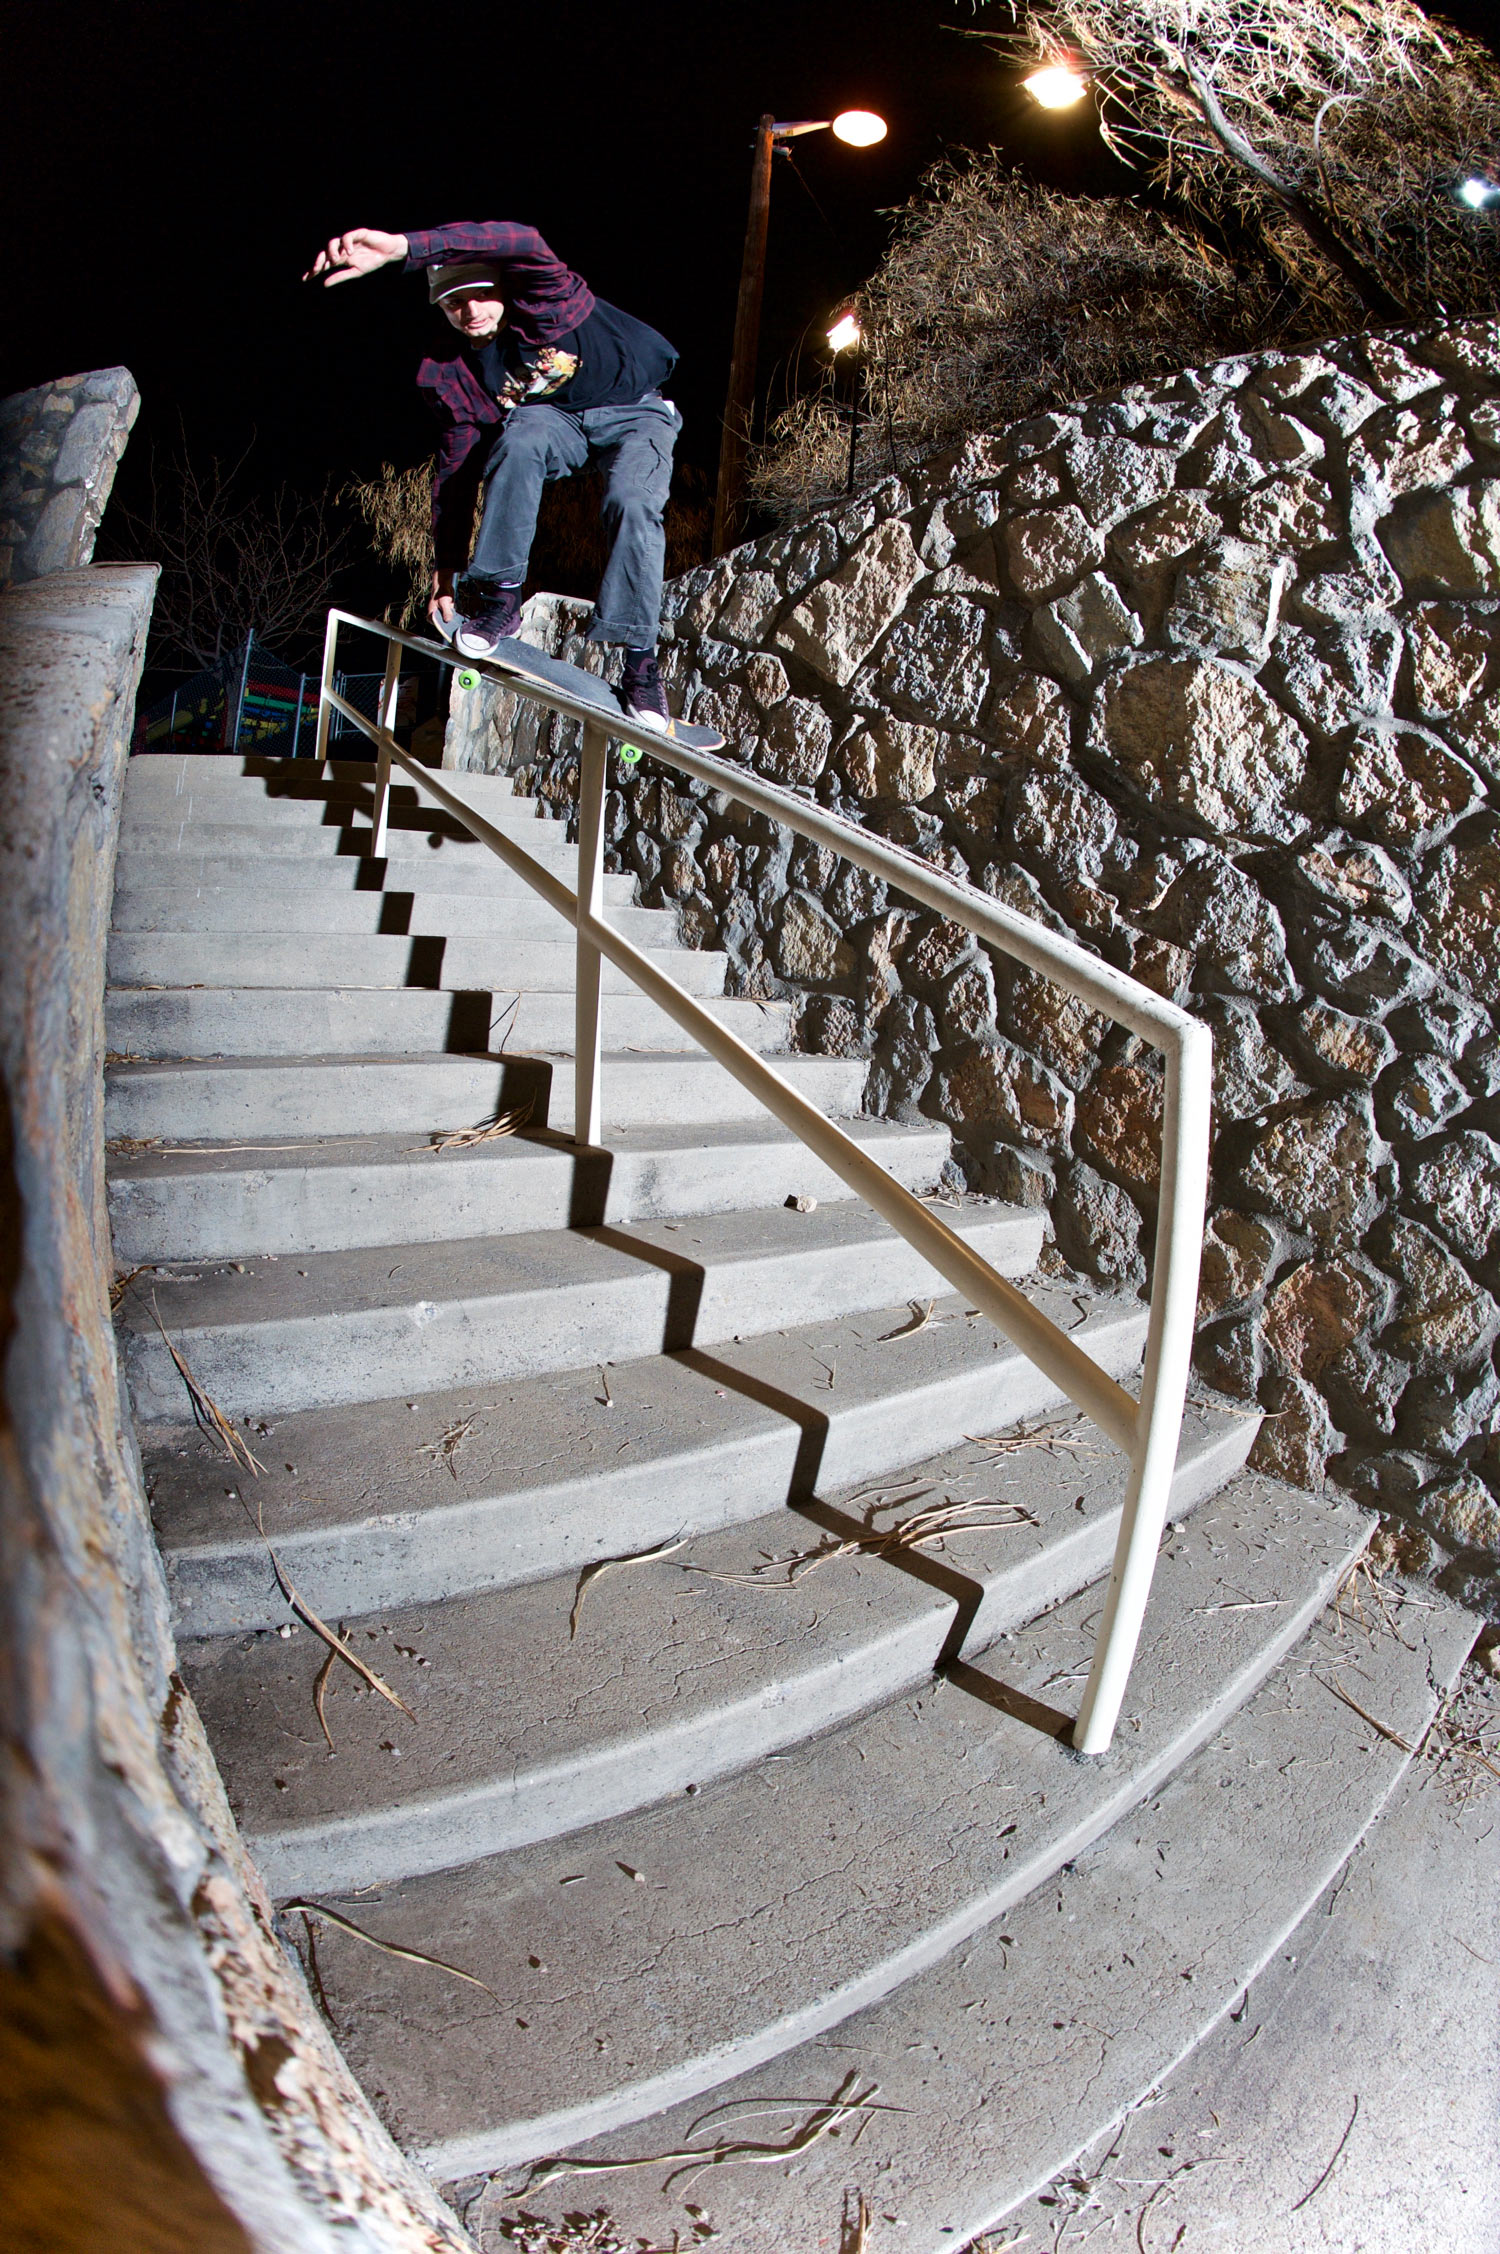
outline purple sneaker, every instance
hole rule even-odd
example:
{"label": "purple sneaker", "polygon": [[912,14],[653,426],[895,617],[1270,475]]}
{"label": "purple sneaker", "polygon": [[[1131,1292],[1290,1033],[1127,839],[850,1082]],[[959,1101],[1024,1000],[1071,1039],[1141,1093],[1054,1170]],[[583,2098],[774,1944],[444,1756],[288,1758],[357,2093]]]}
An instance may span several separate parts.
{"label": "purple sneaker", "polygon": [[627,715],[644,719],[669,735],[675,732],[665,693],[659,677],[656,655],[654,651],[641,655],[628,653],[618,693]]}
{"label": "purple sneaker", "polygon": [[516,636],[521,624],[521,588],[501,586],[486,596],[476,610],[459,621],[453,637],[453,646],[464,657],[483,659],[493,656],[499,641]]}

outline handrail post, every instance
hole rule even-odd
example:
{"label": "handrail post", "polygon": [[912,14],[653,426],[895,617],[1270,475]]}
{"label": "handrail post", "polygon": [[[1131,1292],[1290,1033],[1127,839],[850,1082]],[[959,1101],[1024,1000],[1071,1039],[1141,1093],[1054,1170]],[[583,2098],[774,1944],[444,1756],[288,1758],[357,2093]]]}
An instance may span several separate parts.
{"label": "handrail post", "polygon": [[1076,1749],[1086,1755],[1103,1754],[1111,1742],[1136,1654],[1171,1494],[1192,1352],[1207,1189],[1212,1101],[1211,1037],[1206,1027],[1189,1023],[1165,1049],[1166,1071],[1159,1212],[1150,1320],[1131,1473],[1091,1670],[1072,1733]]}
{"label": "handrail post", "polygon": [[400,672],[400,645],[392,640],[388,645],[384,676],[378,708],[378,724],[383,734],[377,741],[376,783],[371,848],[371,857],[382,858],[386,852],[391,770],[389,738],[394,731]]}
{"label": "handrail post", "polygon": [[583,731],[580,771],[577,902],[578,912],[576,980],[574,1141],[582,1145],[597,1145],[601,1136],[600,1070],[602,957],[599,949],[586,935],[586,918],[602,919],[603,889],[603,825],[608,740],[603,729],[590,724]]}
{"label": "handrail post", "polygon": [[329,733],[333,710],[330,698],[334,685],[335,662],[339,614],[333,610],[329,611],[325,636],[315,748],[315,757],[319,763],[326,762],[328,755]]}

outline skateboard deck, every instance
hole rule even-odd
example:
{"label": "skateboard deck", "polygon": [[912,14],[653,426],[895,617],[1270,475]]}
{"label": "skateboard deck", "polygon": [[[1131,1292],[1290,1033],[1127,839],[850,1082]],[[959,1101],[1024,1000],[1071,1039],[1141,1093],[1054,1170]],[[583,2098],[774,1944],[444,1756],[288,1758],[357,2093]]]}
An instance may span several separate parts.
{"label": "skateboard deck", "polygon": [[637,715],[626,715],[616,695],[600,678],[580,668],[552,657],[515,638],[501,638],[492,657],[484,660],[465,660],[459,652],[460,680],[467,671],[476,679],[491,669],[563,691],[578,701],[595,707],[610,720],[610,733],[622,738],[622,757],[637,749],[631,740],[638,732],[646,742],[662,736],[695,749],[715,752],[726,747],[723,735],[710,728],[673,720],[668,729]]}

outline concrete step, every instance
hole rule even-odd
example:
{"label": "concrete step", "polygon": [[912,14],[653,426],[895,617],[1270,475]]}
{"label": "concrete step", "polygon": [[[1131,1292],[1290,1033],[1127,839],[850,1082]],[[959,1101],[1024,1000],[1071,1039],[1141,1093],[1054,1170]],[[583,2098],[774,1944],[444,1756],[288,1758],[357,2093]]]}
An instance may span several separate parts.
{"label": "concrete step", "polygon": [[[374,811],[374,780],[362,790],[336,795],[321,792],[264,794],[245,784],[173,794],[160,790],[127,790],[120,836],[125,847],[173,851],[177,837],[191,837],[194,830],[251,827],[284,840],[288,835],[371,827]],[[490,800],[467,789],[455,791],[493,826],[524,842],[539,832],[564,841],[568,830],[535,800],[511,796]],[[392,786],[387,823],[405,832],[438,832],[455,840],[470,835],[455,817],[411,786]]]}
{"label": "concrete step", "polygon": [[[816,1496],[898,1477],[915,1457],[1036,1418],[1053,1420],[1045,1444],[1077,1452],[1081,1436],[1055,1385],[959,1298],[940,1297],[920,1331],[906,1302],[827,1322],[797,1325],[666,1356],[639,1356],[594,1369],[258,1419],[249,1435],[265,1471],[253,1481],[254,1508],[285,1567],[325,1616],[349,1616],[578,1572],[591,1563],[811,1503]],[[186,1421],[142,1428],[155,1522],[180,1628],[199,1637],[277,1624],[286,1614],[264,1544],[238,1498],[243,1483],[217,1449]],[[1081,1320],[1074,1294],[1033,1279],[1027,1295],[1116,1378],[1132,1384],[1145,1343],[1147,1311],[1133,1295],[1095,1297]],[[1255,1419],[1237,1420],[1248,1446]]]}
{"label": "concrete step", "polygon": [[[1059,1445],[1056,1428],[1007,1456],[1001,1505],[989,1452],[973,1441],[907,1469],[889,1506],[865,1492],[693,1538],[675,1553],[603,1579],[582,1605],[575,1575],[426,1606],[394,1608],[349,1624],[344,1631],[402,1691],[417,1718],[391,1757],[390,1709],[348,1677],[326,1709],[339,1758],[305,1734],[325,1647],[285,1612],[293,1637],[270,1633],[180,1645],[183,1672],[202,1716],[248,1846],[272,1893],[347,1892],[438,1870],[618,1817],[755,1763],[924,1681],[940,1663],[975,1654],[1109,1569],[1128,1469],[1121,1455],[1078,1440]],[[1254,1421],[1194,1414],[1177,1467],[1173,1506],[1178,1518],[1241,1468]],[[917,1512],[988,1497],[936,1545],[904,1550],[881,1544]],[[810,1558],[844,1540],[858,1546],[793,1581],[766,1559]]]}
{"label": "concrete step", "polygon": [[[933,1683],[749,1769],[596,1828],[364,1894],[327,1899],[343,1916],[384,1942],[420,1951],[485,1983],[490,1995],[431,1967],[387,1956],[331,1928],[316,1935],[321,1988],[349,2061],[401,2145],[438,2177],[528,2161],[703,2094],[851,2019],[986,1931],[1153,1793],[1234,1716],[1320,1613],[1366,1540],[1368,1523],[1357,1511],[1244,1474],[1165,1544],[1118,1741],[1106,1761],[1084,1762],[1054,1736],[1074,1709],[1093,1650],[1103,1589],[1092,1586],[975,1660],[956,1662]],[[394,1712],[386,1737],[403,1748],[414,1733]],[[1223,1603],[1227,1564],[1239,1609]]]}
{"label": "concrete step", "polygon": [[[1390,1579],[1383,1586],[1391,1623],[1325,1615],[1239,1714],[1148,1802],[1055,1879],[886,2000],[717,2091],[723,2111],[707,2121],[697,2100],[577,2149],[572,2157],[619,2169],[597,2180],[558,2168],[556,2182],[527,2189],[524,2166],[497,2178],[469,2223],[491,2245],[523,2209],[537,2239],[568,2210],[608,2206],[621,2245],[687,2245],[701,2216],[735,2254],[777,2254],[835,2244],[849,2186],[863,2186],[876,2212],[871,2254],[946,2254],[984,2232],[1012,2245],[1017,2207],[1064,2172],[1093,2173],[1079,2158],[1116,2128],[1218,2024],[1244,2046],[1255,2042],[1266,2010],[1258,1980],[1287,1947],[1375,1821],[1456,1676],[1478,1625],[1470,1615]],[[1298,2249],[1419,2244],[1407,2230],[1387,2240],[1372,2209],[1352,2237],[1335,2209],[1331,2237],[1322,2199],[1287,2224],[1292,2197],[1268,2208],[1256,2180],[1237,2167],[1199,2238],[1190,2210],[1185,2245]],[[780,2166],[618,2167],[628,2159],[749,2140],[789,2144],[840,2091],[875,2094],[875,2104]],[[1161,2116],[1148,2111],[1110,2171],[1141,2184],[1128,2203],[1138,2213],[1151,2187],[1182,2167],[1182,2146],[1163,2156]],[[1297,2182],[1314,2190],[1349,2118],[1349,2089],[1367,2090],[1352,2054],[1337,2121]],[[1143,2246],[1168,2248],[1185,2211],[1164,2201],[1140,2226]],[[1355,1977],[1383,1989],[1388,1973],[1366,1934]],[[1392,1742],[1328,1689],[1340,1679]],[[1409,1936],[1387,1921],[1378,1947],[1399,1954]],[[1050,2246],[1068,2211],[1052,2207],[1040,2241]],[[1084,2246],[1088,2222],[1056,2243]],[[367,1908],[354,1922],[384,1932]],[[1448,2155],[1461,2180],[1467,2154]],[[540,1933],[527,1950],[546,1958]]]}
{"label": "concrete step", "polygon": [[[388,1242],[395,1225],[404,1242],[429,1242],[542,1228],[610,1225],[783,1204],[790,1195],[837,1203],[852,1193],[773,1119],[714,1129],[659,1127],[616,1135],[609,1150],[584,1150],[556,1135],[526,1133],[462,1150],[413,1149],[409,1135],[312,1143],[255,1158],[211,1149],[180,1153],[169,1146],[111,1157],[108,1190],[113,1247],[120,1269],[157,1261],[231,1259]],[[946,1130],[858,1119],[846,1131],[910,1189],[934,1187],[949,1153]]]}
{"label": "concrete step", "polygon": [[[241,866],[368,857],[372,838],[371,826],[361,816],[341,825],[310,821],[276,824],[256,820],[137,823],[122,827],[121,853],[171,863],[205,857],[227,860]],[[495,855],[446,814],[436,812],[429,818],[415,812],[391,821],[384,858],[395,868],[418,862],[429,868],[442,865],[441,882],[447,883],[447,863],[461,860],[480,866],[502,866]],[[529,820],[509,829],[530,856],[556,874],[576,866],[577,847],[568,843],[564,824]]]}
{"label": "concrete step", "polygon": [[[356,1125],[364,1134],[424,1134],[476,1126],[509,1109],[531,1102],[530,1124],[570,1134],[573,1122],[573,1061],[509,1055],[502,1059],[436,1054],[406,1058],[277,1059],[159,1063],[121,1061],[111,1066],[106,1082],[106,1131],[111,1140],[171,1137],[174,1142],[336,1136]],[[763,1111],[718,1064],[698,1053],[652,1055],[609,1052],[602,1074],[605,1133],[663,1122],[713,1124],[763,1117]],[[863,1061],[794,1056],[777,1059],[777,1073],[832,1117],[858,1113],[867,1068]]]}
{"label": "concrete step", "polygon": [[[243,752],[234,754],[162,752],[135,753],[127,768],[127,792],[159,785],[173,790],[198,786],[319,787],[331,791],[365,788],[375,771],[374,752],[355,758],[330,758],[321,762],[309,755],[295,759]],[[464,774],[457,779],[498,796],[511,793],[512,781],[508,775]],[[436,768],[432,771],[446,783],[453,772]]]}
{"label": "concrete step", "polygon": [[[571,927],[558,912],[517,879],[508,889],[447,893],[417,889],[347,888],[344,882],[271,886],[243,878],[208,885],[176,881],[137,885],[135,864],[121,864],[117,877],[111,945],[126,938],[133,942],[151,935],[231,934],[242,948],[249,933],[274,942],[289,934],[436,937],[466,944],[497,935],[512,944],[572,945]],[[630,906],[632,879],[611,876],[610,923],[638,946],[674,948],[678,940],[675,911]],[[378,873],[384,863],[369,864]]]}
{"label": "concrete step", "polygon": [[[230,1417],[266,1417],[319,1406],[413,1395],[714,1344],[741,1334],[881,1306],[898,1297],[941,1291],[940,1279],[902,1238],[860,1204],[848,1203],[803,1214],[785,1210],[703,1216],[680,1224],[646,1222],[632,1228],[528,1232],[499,1237],[306,1254],[300,1263],[257,1260],[176,1273],[153,1286],[151,1304],[200,1384]],[[126,1301],[120,1335],[137,1422],[181,1418],[184,1386],[148,1308]],[[1024,1274],[1042,1245],[1040,1212],[989,1206],[954,1214],[957,1232],[1004,1274]]]}
{"label": "concrete step", "polygon": [[[133,851],[119,862],[114,923],[121,925],[121,900],[128,905],[141,893],[167,889],[180,898],[228,891],[236,896],[235,926],[245,927],[244,909],[269,894],[314,888],[329,894],[382,893],[478,894],[492,899],[532,901],[552,916],[554,929],[560,919],[522,878],[481,847],[457,847],[421,860],[406,854],[389,862],[368,856],[367,838],[350,840],[350,851],[336,855],[262,852],[250,859],[228,846],[206,851],[188,847],[176,853]],[[636,878],[625,875],[605,875],[604,896],[606,906],[629,906],[634,902]],[[572,888],[577,854],[570,860],[547,859],[549,870]]]}
{"label": "concrete step", "polygon": [[[281,820],[358,806],[368,815],[373,806],[375,787],[374,761],[328,773],[311,760],[288,761],[277,773],[187,776],[164,771],[179,766],[178,761],[136,756],[127,769],[124,793],[124,818],[145,821],[200,818]],[[534,798],[515,794],[509,777],[441,771],[434,778],[492,820],[551,818]],[[391,807],[434,809],[434,799],[398,771],[391,784]]]}
{"label": "concrete step", "polygon": [[[304,931],[175,929],[168,921],[152,929],[113,931],[108,944],[107,979],[112,988],[416,988],[457,992],[522,990],[574,994],[577,947],[554,912],[553,929],[559,936],[542,939],[456,932],[451,936],[370,933],[314,936]],[[651,950],[660,967],[692,996],[721,996],[728,957],[725,954],[660,944]],[[636,991],[626,973],[607,962],[603,967],[604,990],[615,995]],[[261,911],[268,925],[275,911],[271,906]]]}
{"label": "concrete step", "polygon": [[[255,987],[242,988],[115,989],[106,993],[106,1033],[111,1053],[147,1058],[400,1055],[436,1051],[498,1056],[503,1049],[558,1055],[574,1053],[575,999],[572,991],[431,990],[415,987],[332,989]],[[604,996],[600,1011],[603,1041],[611,1048],[680,1052],[689,1037],[658,1004],[633,989]],[[779,1051],[785,1044],[788,1013],[786,1004],[706,997],[702,1002],[716,1020],[756,1052]]]}

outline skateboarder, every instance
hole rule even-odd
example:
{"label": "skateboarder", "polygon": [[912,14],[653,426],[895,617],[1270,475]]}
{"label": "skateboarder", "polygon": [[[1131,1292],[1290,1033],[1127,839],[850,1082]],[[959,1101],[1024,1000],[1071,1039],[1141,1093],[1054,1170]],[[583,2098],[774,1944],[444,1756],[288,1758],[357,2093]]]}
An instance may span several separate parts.
{"label": "skateboarder", "polygon": [[[458,336],[447,348],[422,362],[417,380],[442,426],[433,487],[434,570],[429,616],[463,655],[484,659],[519,627],[521,594],[544,484],[597,463],[607,474],[602,516],[613,541],[587,638],[626,649],[620,695],[626,711],[671,724],[655,661],[665,544],[663,522],[680,414],[661,390],[677,361],[676,349],[655,330],[595,296],[529,226],[491,221],[398,234],[357,227],[329,240],[305,277],[332,286],[395,264],[426,272],[429,297]],[[484,485],[479,533],[468,555],[474,500]],[[466,616],[455,604],[455,582],[463,574]]]}

